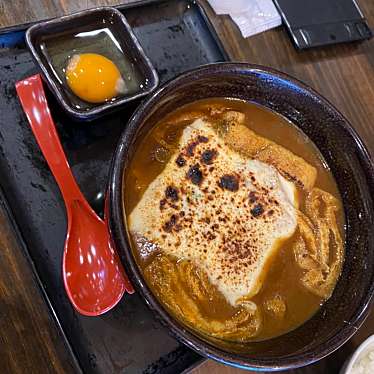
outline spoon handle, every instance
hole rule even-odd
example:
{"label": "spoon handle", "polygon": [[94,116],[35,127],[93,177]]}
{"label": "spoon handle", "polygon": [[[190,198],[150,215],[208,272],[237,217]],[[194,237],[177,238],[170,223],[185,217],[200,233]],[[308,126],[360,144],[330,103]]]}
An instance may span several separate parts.
{"label": "spoon handle", "polygon": [[70,204],[74,200],[85,200],[78,186],[72,173],[65,155],[57,133],[56,128],[50,113],[45,94],[41,78],[38,74],[16,83],[16,90],[31,127],[36,139],[45,158],[58,184],[66,205]]}

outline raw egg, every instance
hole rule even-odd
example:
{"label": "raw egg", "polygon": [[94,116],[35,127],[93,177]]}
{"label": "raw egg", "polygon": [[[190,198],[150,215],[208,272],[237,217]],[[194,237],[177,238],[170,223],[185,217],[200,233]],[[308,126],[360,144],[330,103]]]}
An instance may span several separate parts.
{"label": "raw egg", "polygon": [[72,56],[69,61],[66,70],[66,76],[67,84],[74,94],[83,100],[92,103],[101,103],[111,99],[119,94],[124,92],[124,83],[119,70],[115,64],[109,59],[99,54],[89,53],[82,54],[77,54]]}

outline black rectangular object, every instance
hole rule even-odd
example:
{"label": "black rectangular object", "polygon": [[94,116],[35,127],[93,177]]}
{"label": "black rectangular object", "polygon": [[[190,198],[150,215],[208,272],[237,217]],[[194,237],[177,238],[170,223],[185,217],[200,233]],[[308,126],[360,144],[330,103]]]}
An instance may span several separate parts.
{"label": "black rectangular object", "polygon": [[[38,72],[24,43],[25,25],[0,31],[0,184],[4,199],[21,244],[25,249],[58,325],[82,370],[88,373],[178,373],[196,364],[202,358],[171,337],[166,329],[157,322],[139,295],[126,295],[116,308],[101,317],[84,317],[74,311],[65,294],[61,277],[61,266],[63,247],[66,231],[66,218],[64,204],[57,186],[37,145],[17,98],[14,85],[17,81]],[[125,15],[144,49],[158,71],[161,82],[171,78],[184,71],[205,63],[228,60],[227,56],[204,12],[196,2],[187,0],[154,2],[150,1],[118,7]],[[75,122],[64,115],[51,94],[47,91],[49,105],[65,150],[74,174],[87,199],[98,213],[102,214],[103,202],[110,160],[121,132],[138,103],[107,117],[88,123]]]}
{"label": "black rectangular object", "polygon": [[287,0],[274,0],[277,7],[296,47],[302,49],[331,44],[367,39],[372,36],[372,32],[368,26],[363,15],[354,0],[305,0],[301,1]]}

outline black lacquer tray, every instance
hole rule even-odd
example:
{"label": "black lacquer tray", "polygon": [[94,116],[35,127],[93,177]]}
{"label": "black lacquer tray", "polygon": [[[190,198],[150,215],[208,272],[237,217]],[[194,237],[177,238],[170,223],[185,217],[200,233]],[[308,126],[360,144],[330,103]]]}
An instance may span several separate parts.
{"label": "black lacquer tray", "polygon": [[[89,373],[177,373],[188,369],[200,361],[201,357],[176,341],[155,319],[139,295],[125,295],[119,305],[110,312],[100,317],[84,317],[74,311],[65,295],[61,275],[62,253],[66,230],[66,217],[62,197],[37,145],[16,96],[14,85],[16,81],[38,72],[24,43],[24,33],[27,25],[0,30],[0,180],[2,205],[5,205],[18,236],[21,245],[25,250],[49,305],[63,336],[77,363],[77,369]],[[117,7],[124,13],[148,56],[156,68],[162,82],[198,65],[227,60],[227,56],[202,8],[194,1],[179,0],[175,1],[148,1]],[[97,212],[102,214],[103,203],[110,160],[121,132],[139,101],[112,115],[89,123],[76,123],[64,115],[49,92],[48,101],[73,172],[87,199]]]}

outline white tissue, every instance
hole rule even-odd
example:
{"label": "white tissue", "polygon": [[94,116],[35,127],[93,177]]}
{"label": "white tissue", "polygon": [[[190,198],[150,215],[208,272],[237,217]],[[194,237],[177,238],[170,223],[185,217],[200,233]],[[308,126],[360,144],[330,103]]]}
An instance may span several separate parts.
{"label": "white tissue", "polygon": [[275,27],[281,25],[282,21],[280,16],[272,1],[273,0],[207,0],[217,14],[229,14],[238,27],[245,38]]}

